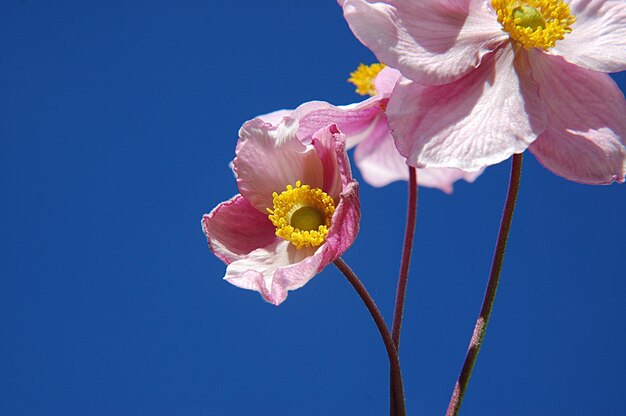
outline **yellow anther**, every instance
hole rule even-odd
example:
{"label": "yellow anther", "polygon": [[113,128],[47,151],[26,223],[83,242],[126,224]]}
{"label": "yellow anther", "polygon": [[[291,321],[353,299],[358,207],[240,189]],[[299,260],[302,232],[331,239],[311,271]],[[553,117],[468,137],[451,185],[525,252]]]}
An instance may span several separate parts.
{"label": "yellow anther", "polygon": [[356,92],[361,95],[368,95],[373,96],[377,94],[374,83],[374,80],[378,74],[385,66],[383,63],[375,63],[370,65],[360,64],[356,70],[350,73],[350,77],[348,81],[356,86]]}
{"label": "yellow anther", "polygon": [[331,219],[335,209],[334,199],[318,188],[312,188],[308,185],[304,185],[298,180],[295,187],[287,185],[286,190],[279,194],[274,191],[273,196],[273,209],[268,208],[269,218],[276,228],[276,235],[291,242],[299,249],[303,247],[315,247],[320,245],[324,242],[331,224]]}
{"label": "yellow anther", "polygon": [[566,34],[572,31],[571,27],[576,19],[570,10],[569,6],[561,0],[491,0],[492,6],[497,13],[499,22],[512,39],[527,49],[536,48],[547,50],[555,46],[557,41],[562,40]]}

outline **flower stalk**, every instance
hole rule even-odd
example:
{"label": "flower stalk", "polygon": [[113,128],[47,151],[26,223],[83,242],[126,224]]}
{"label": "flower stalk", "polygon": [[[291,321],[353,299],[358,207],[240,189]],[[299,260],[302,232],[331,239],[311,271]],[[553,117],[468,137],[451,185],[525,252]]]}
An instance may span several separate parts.
{"label": "flower stalk", "polygon": [[482,305],[469,346],[463,366],[455,386],[447,411],[446,416],[457,416],[484,338],[494,303],[504,258],[509,233],[515,208],[520,182],[522,166],[522,153],[513,155],[508,192],[502,218],[490,274]]}
{"label": "flower stalk", "polygon": [[[416,220],[418,187],[417,184],[417,175],[416,168],[409,166],[408,199],[407,213],[403,248],[394,309],[394,315],[392,327],[392,339],[399,356],[399,345],[402,322],[408,275],[413,245]],[[390,383],[391,409],[395,411],[394,390],[394,384],[390,374]]]}
{"label": "flower stalk", "polygon": [[408,201],[407,214],[404,241],[397,289],[392,328],[392,338],[394,343],[399,352],[399,345],[403,314],[405,296],[408,279],[408,274],[412,252],[416,219],[418,186],[417,188],[417,177],[416,168],[409,166]]}
{"label": "flower stalk", "polygon": [[395,409],[395,413],[391,412],[391,416],[406,416],[404,394],[402,378],[399,360],[396,348],[383,317],[374,301],[356,275],[340,256],[334,262],[337,268],[342,272],[361,298],[371,315],[380,333],[386,349],[389,360],[394,394],[393,399]]}

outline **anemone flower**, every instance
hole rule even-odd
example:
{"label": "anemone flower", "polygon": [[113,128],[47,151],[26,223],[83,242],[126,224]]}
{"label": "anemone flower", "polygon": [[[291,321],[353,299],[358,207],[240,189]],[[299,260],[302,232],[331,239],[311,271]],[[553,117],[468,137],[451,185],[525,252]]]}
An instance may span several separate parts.
{"label": "anemone flower", "polygon": [[387,113],[398,149],[411,165],[418,167],[453,167],[469,171],[497,163],[528,148],[546,168],[567,179],[588,184],[606,184],[616,181],[623,182],[626,168],[626,102],[622,93],[607,73],[626,70],[626,2],[621,0],[476,0],[347,0],[343,3],[344,15],[354,34],[384,62],[398,69],[407,78],[398,83],[388,104]]}
{"label": "anemone flower", "polygon": [[[380,64],[366,65],[361,64],[357,70],[352,73],[349,81],[355,84],[357,93],[372,96],[358,103],[342,106],[337,106],[321,101],[315,101],[304,103],[295,110],[281,110],[260,116],[264,121],[274,124],[278,123],[284,116],[290,116],[299,120],[298,137],[305,143],[310,141],[312,133],[331,122],[336,124],[346,136],[347,149],[355,148],[354,153],[355,164],[359,169],[364,180],[372,186],[381,187],[398,180],[408,180],[408,170],[406,160],[397,150],[390,131],[385,111],[392,91],[400,76],[398,71]],[[471,182],[483,172],[467,172],[452,168],[418,169],[418,183],[423,186],[436,188],[448,193],[452,193],[454,181],[461,179]]]}
{"label": "anemone flower", "polygon": [[298,120],[286,117],[275,127],[257,118],[242,125],[233,165],[240,193],[229,200],[220,204],[201,221],[210,248],[216,256],[227,264],[225,280],[238,287],[258,291],[266,301],[278,305],[286,299],[288,291],[300,288],[330,263],[339,257],[354,241],[358,232],[360,213],[357,182],[353,180],[345,148],[345,137],[334,124],[328,125],[312,134],[311,143],[305,145],[296,136]]}

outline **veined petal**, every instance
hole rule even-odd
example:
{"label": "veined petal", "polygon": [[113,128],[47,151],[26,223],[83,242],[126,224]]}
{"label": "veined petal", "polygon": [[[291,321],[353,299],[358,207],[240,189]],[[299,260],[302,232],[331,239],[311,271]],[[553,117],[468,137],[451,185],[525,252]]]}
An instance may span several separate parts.
{"label": "veined petal", "polygon": [[616,181],[623,182],[626,168],[626,103],[624,96],[615,83],[607,74],[588,70],[569,63],[560,57],[547,55],[534,52],[530,60],[534,78],[540,83],[540,90],[548,115],[548,125],[544,133],[531,145],[530,149],[544,166],[560,176],[573,181],[591,184],[606,184]]}
{"label": "veined petal", "polygon": [[342,190],[352,179],[352,176],[349,162],[345,147],[345,137],[338,129],[336,125],[333,124],[321,129],[313,135],[312,143],[317,152],[323,168],[323,186],[320,188],[337,201]]}
{"label": "veined petal", "polygon": [[256,208],[263,212],[272,207],[272,192],[281,193],[287,185],[295,185],[297,179],[314,188],[322,186],[323,180],[321,163],[314,148],[303,145],[297,138],[298,121],[292,118],[286,117],[276,127],[266,123],[259,119],[255,119],[245,123],[239,131],[240,138],[236,150],[236,156],[233,162],[240,193]]}
{"label": "veined petal", "polygon": [[368,128],[373,118],[382,111],[381,104],[381,99],[377,97],[373,97],[364,101],[348,106],[335,106],[327,102],[315,101],[305,103],[298,107],[291,116],[299,120],[298,138],[305,143],[309,143],[313,134],[322,128],[332,123],[337,125],[342,132],[348,136],[356,135]]}
{"label": "veined petal", "polygon": [[526,54],[523,50],[516,56],[511,46],[507,45],[485,58],[480,66],[463,78],[450,84],[435,86],[427,86],[408,81],[400,81],[396,87],[387,107],[387,114],[396,145],[401,154],[407,158],[407,163],[420,168],[429,167],[451,167],[470,172],[499,162],[526,149],[545,128],[546,122],[536,83],[530,77]]}
{"label": "veined petal", "polygon": [[323,246],[324,250],[320,253],[323,257],[321,264],[325,266],[339,257],[350,247],[356,238],[359,230],[360,216],[360,205],[358,193],[358,183],[354,180],[351,181],[345,185],[340,195],[340,200],[333,216],[329,233]]}
{"label": "veined petal", "polygon": [[253,251],[243,258],[228,265],[224,279],[235,286],[246,289],[258,291],[266,301],[278,305],[285,300],[288,290],[299,288],[319,272],[318,267],[312,267],[313,260],[305,266],[299,269],[300,274],[293,279],[298,283],[292,282],[292,286],[284,279],[275,279],[277,272],[282,268],[293,266],[307,260],[313,255],[315,248],[309,247],[298,249],[286,240],[277,239],[271,244]]}
{"label": "veined petal", "polygon": [[325,249],[324,246],[319,247],[316,251],[314,247],[306,247],[301,249],[297,249],[291,244],[287,248],[288,254],[293,260],[293,264],[277,269],[274,274],[270,291],[270,302],[277,305],[283,302],[287,297],[289,291],[301,288],[303,286],[324,268],[329,263],[323,264],[324,257],[322,254]]}
{"label": "veined petal", "polygon": [[216,256],[227,264],[242,258],[259,247],[264,247],[270,244],[276,239],[275,228],[269,220],[267,214],[262,213],[251,205],[242,195],[237,195],[231,199],[218,205],[212,212],[203,216],[202,227],[207,239],[210,248]]}
{"label": "veined petal", "polygon": [[[358,167],[365,181],[376,187],[381,187],[398,180],[408,180],[409,176],[406,160],[398,151],[389,129],[385,115],[381,113],[374,129],[368,138],[362,141],[355,150],[354,155],[355,163]],[[472,182],[482,173],[482,169],[476,172],[465,172],[458,169],[448,168],[426,168],[417,170],[418,185],[438,189],[449,194],[453,191],[453,183],[460,179]]]}
{"label": "veined petal", "polygon": [[485,55],[494,50],[508,39],[498,22],[495,12],[486,0],[424,0],[414,1],[392,0],[383,1],[369,0],[348,0],[343,4],[344,16],[356,37],[375,54],[380,61],[397,69],[406,77],[425,84],[440,84],[452,82],[467,74],[479,65]]}
{"label": "veined petal", "polygon": [[377,187],[385,186],[394,181],[408,179],[408,166],[405,159],[397,150],[387,122],[385,114],[381,112],[373,123],[373,127],[369,132],[368,137],[359,143],[354,152],[355,163],[359,169],[364,180],[371,185]]}
{"label": "veined petal", "polygon": [[569,62],[587,69],[603,72],[617,72],[626,70],[626,2],[622,0],[572,0],[569,5],[572,12],[576,17],[576,21],[572,26],[572,32],[565,35],[564,39],[557,42],[555,48],[551,49],[550,53],[563,56]]}

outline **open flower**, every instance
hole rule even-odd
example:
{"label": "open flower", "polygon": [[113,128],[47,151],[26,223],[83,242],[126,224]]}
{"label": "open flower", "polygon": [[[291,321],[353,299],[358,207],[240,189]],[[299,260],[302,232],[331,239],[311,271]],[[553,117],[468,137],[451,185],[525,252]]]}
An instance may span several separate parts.
{"label": "open flower", "polygon": [[[355,163],[359,169],[364,180],[374,187],[381,187],[398,180],[408,180],[408,170],[405,158],[397,151],[389,126],[385,111],[392,91],[401,75],[398,70],[379,64],[361,65],[351,76],[350,81],[355,84],[357,92],[363,95],[372,95],[367,99],[358,103],[342,106],[336,106],[326,102],[314,101],[305,103],[294,110],[281,110],[259,117],[268,123],[276,124],[286,115],[299,120],[298,137],[305,143],[309,142],[313,133],[330,122],[335,123],[345,135],[348,149],[355,147],[354,154]],[[483,172],[466,172],[452,168],[431,168],[418,170],[418,183],[423,186],[436,188],[451,194],[454,181],[461,179],[471,182]]]}
{"label": "open flower", "polygon": [[622,93],[606,72],[617,72],[626,69],[626,2],[619,0],[572,0],[568,3],[558,0],[386,0],[346,0],[343,4],[345,17],[354,33],[381,61],[399,69],[406,78],[398,83],[388,104],[387,112],[398,150],[413,165],[419,167],[453,167],[470,171],[499,162],[528,148],[544,166],[567,179],[592,184],[623,182],[626,168],[626,102]]}
{"label": "open flower", "polygon": [[268,302],[278,305],[286,299],[288,291],[300,288],[330,263],[340,256],[354,241],[358,232],[360,213],[357,182],[353,180],[345,148],[345,138],[335,125],[328,125],[312,134],[311,143],[305,145],[296,136],[298,120],[287,117],[275,126],[256,118],[242,125],[233,163],[240,194],[219,205],[210,213],[203,217],[202,226],[211,249],[215,255],[227,264],[225,279],[237,287],[258,291]]}

